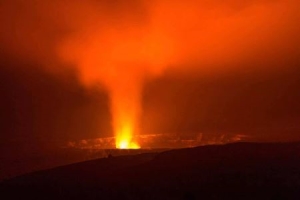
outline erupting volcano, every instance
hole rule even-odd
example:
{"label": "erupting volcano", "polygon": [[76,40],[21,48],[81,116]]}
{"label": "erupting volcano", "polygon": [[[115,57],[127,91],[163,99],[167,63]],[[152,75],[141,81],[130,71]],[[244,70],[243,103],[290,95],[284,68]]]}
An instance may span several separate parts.
{"label": "erupting volcano", "polygon": [[[170,41],[160,33],[152,30],[148,31],[141,28],[137,29],[133,28],[125,28],[120,25],[114,25],[110,31],[89,32],[89,34],[78,32],[79,36],[85,38],[84,42],[76,36],[72,37],[67,40],[60,46],[59,51],[62,58],[67,61],[74,64],[79,71],[82,82],[88,86],[100,85],[106,89],[109,95],[113,129],[116,139],[116,148],[125,149],[135,149],[140,148],[135,136],[139,135],[139,120],[141,112],[141,100],[143,86],[146,79],[161,74],[164,69],[170,61],[170,57],[172,52],[172,46]],[[117,31],[120,27],[123,31]]]}
{"label": "erupting volcano", "polygon": [[227,199],[300,199],[300,121],[300,0],[91,0],[0,0],[0,198],[23,199]]}

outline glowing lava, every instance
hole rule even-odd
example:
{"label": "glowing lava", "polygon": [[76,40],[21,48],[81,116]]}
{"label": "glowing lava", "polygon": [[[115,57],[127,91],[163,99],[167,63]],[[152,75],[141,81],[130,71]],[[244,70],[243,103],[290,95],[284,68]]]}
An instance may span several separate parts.
{"label": "glowing lava", "polygon": [[130,142],[130,139],[126,138],[124,138],[117,142],[117,144],[116,148],[121,149],[139,149],[140,147],[139,145],[133,142]]}
{"label": "glowing lava", "polygon": [[133,132],[131,127],[127,125],[128,126],[122,127],[122,128],[118,133],[117,131],[116,140],[116,148],[123,149],[139,149],[140,147],[137,143],[133,141]]}
{"label": "glowing lava", "polygon": [[118,77],[117,81],[111,82],[110,95],[110,104],[112,116],[112,125],[115,135],[116,148],[123,149],[137,149],[141,147],[138,144],[137,137],[139,134],[139,119],[141,111],[141,89],[139,81],[139,78],[132,78],[133,72],[128,75],[124,74],[125,75],[118,74],[119,79]]}

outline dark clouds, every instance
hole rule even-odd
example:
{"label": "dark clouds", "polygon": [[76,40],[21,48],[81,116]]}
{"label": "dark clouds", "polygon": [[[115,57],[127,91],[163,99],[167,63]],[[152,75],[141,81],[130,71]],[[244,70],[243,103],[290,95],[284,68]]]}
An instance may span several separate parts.
{"label": "dark clouds", "polygon": [[72,72],[59,76],[47,73],[40,68],[25,62],[15,61],[11,59],[1,59],[0,87],[1,95],[1,113],[0,117],[1,123],[1,143],[2,153],[7,154],[20,153],[25,154],[32,151],[42,152],[48,149],[61,147],[65,145],[67,141],[75,139],[92,138],[111,135],[110,118],[108,110],[107,94],[102,91],[96,90],[87,90],[81,86],[77,80],[76,75]]}
{"label": "dark clouds", "polygon": [[281,73],[258,73],[241,71],[221,76],[204,76],[198,75],[190,77],[190,75],[178,77],[178,75],[169,75],[147,85],[145,95],[145,115],[143,119],[143,123],[145,130],[151,133],[159,131],[166,132],[173,132],[180,135],[183,132],[188,132],[193,135],[201,132],[205,134],[220,132],[229,133],[242,133],[249,136],[249,140],[260,141],[273,141],[300,140],[299,112],[300,110],[299,102],[300,96],[298,90],[300,83],[300,71],[295,69],[290,71]]}

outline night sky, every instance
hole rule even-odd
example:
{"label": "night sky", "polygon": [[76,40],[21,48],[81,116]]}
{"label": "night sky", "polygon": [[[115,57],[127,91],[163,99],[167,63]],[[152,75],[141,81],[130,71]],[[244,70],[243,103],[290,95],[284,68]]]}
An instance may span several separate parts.
{"label": "night sky", "polygon": [[[247,135],[246,140],[253,141],[300,141],[300,26],[299,1],[293,0],[260,1],[256,0],[238,1],[233,0],[213,1],[154,1],[150,4],[145,1],[109,1],[105,0],[93,1],[42,1],[5,0],[0,2],[0,102],[1,106],[0,119],[0,151],[3,156],[23,152],[40,151],[62,147],[69,141],[113,136],[112,117],[109,100],[111,88],[115,88],[115,84],[120,82],[124,73],[135,74],[132,77],[143,81],[129,83],[139,85],[140,112],[139,127],[141,134],[160,133],[179,135],[202,133],[207,135],[218,132]],[[108,60],[114,65],[121,65],[115,69],[119,74],[113,79],[109,78],[105,70],[110,69],[110,65],[106,65],[105,53],[112,49],[113,52]],[[118,46],[125,40],[124,49]],[[146,49],[138,50],[145,45]]]}

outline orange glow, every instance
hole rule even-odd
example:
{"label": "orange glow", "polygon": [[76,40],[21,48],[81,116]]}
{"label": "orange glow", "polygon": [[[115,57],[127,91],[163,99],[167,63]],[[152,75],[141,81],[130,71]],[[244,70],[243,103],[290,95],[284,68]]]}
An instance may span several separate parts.
{"label": "orange glow", "polygon": [[116,148],[123,149],[138,149],[141,147],[138,144],[132,141],[133,139],[133,134],[132,129],[129,124],[128,126],[122,127],[122,129],[121,130],[117,130],[116,135],[117,133],[116,142]]}
{"label": "orange glow", "polygon": [[[254,138],[242,133],[222,133],[224,132],[216,133],[205,133],[207,134],[199,133],[193,133],[192,135],[174,138],[174,134],[171,133],[139,135],[134,137],[135,140],[127,138],[126,131],[124,129],[124,140],[120,140],[116,148],[121,149],[140,149],[140,146],[143,146],[143,149],[147,149],[174,148],[182,148],[200,146],[208,145],[223,144],[237,142],[246,141]],[[101,138],[83,140],[75,141],[69,141],[65,146],[69,148],[92,149],[111,149],[115,147],[115,139],[117,138],[111,137]],[[136,143],[133,141],[139,141],[139,145]],[[120,136],[119,139],[123,139]]]}
{"label": "orange glow", "polygon": [[[176,71],[196,69],[203,73],[208,72],[219,73],[232,67],[241,66],[234,63],[256,56],[259,49],[267,56],[274,53],[273,49],[284,49],[289,34],[294,26],[285,27],[286,23],[291,17],[291,4],[283,1],[242,4],[231,2],[223,3],[188,1],[173,1],[161,0],[150,3],[145,1],[140,2],[137,9],[126,4],[120,4],[116,12],[101,12],[101,8],[105,11],[105,5],[99,5],[87,4],[85,8],[74,3],[74,20],[69,25],[71,30],[58,46],[58,52],[63,61],[67,61],[69,65],[76,68],[80,80],[87,86],[102,85],[106,90],[110,98],[110,107],[112,118],[112,125],[116,139],[116,148],[139,148],[138,141],[133,141],[139,134],[139,120],[142,109],[142,93],[144,82],[148,79],[160,75],[168,68]],[[66,10],[62,9],[62,16],[70,11]],[[232,62],[232,65],[225,65]]]}
{"label": "orange glow", "polygon": [[136,149],[140,147],[135,140],[134,142],[134,135],[138,135],[138,121],[140,110],[140,94],[139,87],[136,86],[140,85],[136,83],[134,78],[132,82],[124,76],[118,83],[118,84],[113,87],[110,92],[111,102],[111,109],[113,120],[112,122],[115,134],[116,141],[116,148],[125,149]]}
{"label": "orange glow", "polygon": [[110,100],[110,108],[112,116],[112,124],[116,141],[116,148],[129,149],[136,149],[140,147],[137,141],[133,140],[139,133],[139,119],[141,111],[141,98],[143,83],[146,78],[156,75],[161,73],[164,68],[166,61],[171,54],[171,44],[168,39],[154,32],[150,32],[138,30],[134,30],[128,29],[121,33],[114,31],[109,31],[105,37],[105,40],[99,37],[100,33],[94,33],[89,36],[86,41],[79,41],[79,43],[74,43],[75,39],[70,40],[70,43],[66,42],[65,46],[61,50],[62,55],[69,60],[75,59],[80,71],[80,79],[87,85],[92,85],[99,82],[104,85],[109,94]]}

